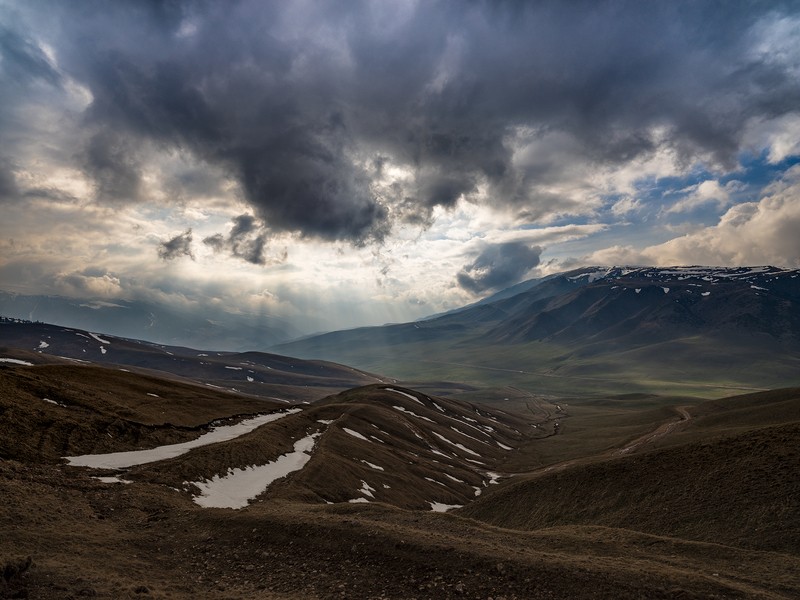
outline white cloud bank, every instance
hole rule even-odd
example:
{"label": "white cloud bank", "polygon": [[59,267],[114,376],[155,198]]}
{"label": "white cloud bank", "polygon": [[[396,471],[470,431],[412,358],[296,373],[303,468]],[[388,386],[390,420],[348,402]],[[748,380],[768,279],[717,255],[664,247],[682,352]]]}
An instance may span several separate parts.
{"label": "white cloud bank", "polygon": [[586,262],[598,264],[643,264],[664,265],[687,264],[722,265],[754,265],[769,264],[795,267],[800,266],[800,166],[795,166],[784,174],[783,178],[767,187],[759,201],[738,204],[732,207],[721,216],[717,224],[694,231],[660,244],[638,249],[631,246],[613,246],[594,252],[586,258]]}

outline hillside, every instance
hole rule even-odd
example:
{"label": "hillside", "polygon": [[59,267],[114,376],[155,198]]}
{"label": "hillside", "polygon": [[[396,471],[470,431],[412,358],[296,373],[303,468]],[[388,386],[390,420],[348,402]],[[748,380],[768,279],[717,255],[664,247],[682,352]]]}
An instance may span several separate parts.
{"label": "hillside", "polygon": [[772,267],[715,268],[709,267],[640,268],[628,267],[594,267],[571,271],[517,288],[523,291],[426,320],[412,323],[334,332],[275,347],[277,351],[308,358],[335,358],[352,365],[409,381],[430,379],[459,381],[475,385],[514,385],[557,395],[631,392],[680,393],[718,397],[738,388],[743,391],[791,386],[800,367],[800,272]]}
{"label": "hillside", "polygon": [[0,368],[0,525],[0,555],[9,573],[0,584],[0,597],[62,598],[66,597],[251,598],[278,599],[321,598],[793,598],[800,592],[797,486],[800,391],[794,389],[722,399],[668,410],[657,397],[610,397],[585,406],[529,400],[524,415],[385,383],[340,392],[309,405],[289,405],[113,368],[69,365],[28,366],[5,362]]}
{"label": "hillside", "polygon": [[795,388],[704,403],[690,409],[687,420],[677,423],[672,433],[647,445],[631,444],[631,452],[616,452],[599,461],[576,461],[560,469],[541,469],[476,500],[458,513],[506,528],[532,530],[566,526],[591,525],[629,529],[655,535],[794,554],[800,550],[800,483],[796,475],[800,462],[800,389]]}
{"label": "hillside", "polygon": [[175,377],[187,382],[200,382],[210,388],[244,393],[268,399],[290,401],[311,401],[342,390],[383,380],[379,377],[344,365],[323,361],[307,361],[279,355],[257,352],[223,352],[162,345],[49,324],[0,321],[0,357],[13,358],[34,364],[50,363],[111,365],[153,375]]}

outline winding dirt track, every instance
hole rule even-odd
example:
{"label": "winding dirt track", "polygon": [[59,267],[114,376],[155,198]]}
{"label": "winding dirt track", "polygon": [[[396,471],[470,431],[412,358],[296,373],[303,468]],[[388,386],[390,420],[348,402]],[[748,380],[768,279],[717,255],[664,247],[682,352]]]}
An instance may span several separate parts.
{"label": "winding dirt track", "polygon": [[679,414],[681,420],[668,422],[661,425],[653,431],[638,438],[628,444],[622,448],[612,452],[613,457],[627,454],[648,443],[665,436],[674,430],[678,426],[687,423],[692,418],[686,407],[675,407]]}
{"label": "winding dirt track", "polygon": [[675,407],[679,417],[678,420],[669,421],[660,425],[654,430],[639,437],[630,442],[621,448],[611,449],[593,456],[573,459],[539,469],[527,474],[542,474],[550,472],[557,472],[576,464],[590,462],[618,456],[623,456],[632,452],[647,444],[648,444],[671,433],[679,426],[685,426],[692,418],[687,406]]}

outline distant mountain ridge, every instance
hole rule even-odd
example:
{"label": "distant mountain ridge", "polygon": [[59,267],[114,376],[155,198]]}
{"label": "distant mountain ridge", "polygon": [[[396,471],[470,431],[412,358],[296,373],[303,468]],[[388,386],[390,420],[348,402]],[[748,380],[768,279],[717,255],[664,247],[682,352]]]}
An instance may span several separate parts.
{"label": "distant mountain ridge", "polygon": [[[535,288],[538,298],[534,303],[531,293],[525,293],[493,304],[509,315],[487,334],[493,339],[503,342],[550,339],[579,340],[586,342],[599,339],[629,339],[630,343],[659,339],[706,332],[717,334],[764,334],[790,342],[800,342],[800,271],[773,267],[720,268],[692,266],[665,268],[641,267],[599,267],[566,273]],[[565,294],[547,294],[549,288],[564,280],[576,283],[576,289]]]}
{"label": "distant mountain ridge", "polygon": [[147,339],[156,343],[204,348],[209,347],[241,351],[258,349],[298,337],[302,333],[283,319],[269,315],[235,314],[219,310],[203,313],[186,311],[153,302],[118,299],[80,299],[54,295],[27,295],[0,291],[0,315],[102,332],[112,335],[140,339]]}
{"label": "distant mountain ridge", "polygon": [[[519,284],[473,305],[412,323],[338,331],[276,346],[274,351],[306,358],[325,358],[403,378],[412,376],[411,362],[418,370],[423,362],[429,377],[447,377],[458,368],[474,367],[560,376],[604,377],[614,371],[617,377],[630,377],[630,370],[646,364],[647,378],[664,376],[662,366],[670,365],[670,381],[715,379],[761,386],[791,385],[800,366],[800,270],[768,266],[746,267],[680,267],[590,266]],[[753,365],[756,358],[771,373],[764,381]],[[708,374],[698,370],[701,361],[708,363]]]}
{"label": "distant mountain ridge", "polygon": [[164,376],[176,377],[186,381],[197,381],[212,389],[242,393],[283,402],[313,400],[329,394],[382,380],[377,376],[342,365],[324,361],[309,361],[261,352],[221,352],[166,345],[44,323],[16,322],[12,319],[0,319],[0,364],[57,364],[104,365]]}

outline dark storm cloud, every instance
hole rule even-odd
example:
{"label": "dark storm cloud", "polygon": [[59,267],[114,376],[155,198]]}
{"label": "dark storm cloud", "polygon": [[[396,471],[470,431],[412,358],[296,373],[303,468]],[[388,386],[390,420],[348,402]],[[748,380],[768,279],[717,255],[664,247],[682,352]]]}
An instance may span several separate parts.
{"label": "dark storm cloud", "polygon": [[465,266],[457,276],[457,281],[461,287],[475,294],[507,287],[519,281],[525,273],[539,264],[540,256],[543,249],[538,246],[531,247],[521,242],[509,242],[487,246],[472,263]]}
{"label": "dark storm cloud", "polygon": [[187,256],[194,260],[194,254],[192,250],[192,229],[190,228],[181,234],[177,235],[169,240],[160,244],[158,248],[158,254],[161,259],[166,260],[170,260],[182,257]]}
{"label": "dark storm cloud", "polygon": [[140,164],[135,155],[134,142],[125,136],[116,134],[109,131],[102,131],[92,136],[86,145],[82,158],[83,170],[92,177],[96,185],[96,193],[99,199],[104,202],[125,201],[134,201],[139,199],[141,182]]}
{"label": "dark storm cloud", "polygon": [[[461,199],[475,200],[483,189],[494,204],[510,206],[531,221],[577,208],[551,190],[570,178],[569,165],[618,166],[666,146],[687,164],[704,159],[729,167],[746,144],[742,137],[749,119],[773,117],[800,110],[800,83],[785,52],[781,61],[761,51],[758,26],[796,11],[795,4],[709,1],[660,2],[566,2],[504,3],[424,2],[412,7],[391,2],[271,3],[244,1],[227,3],[177,2],[54,3],[49,7],[61,24],[53,41],[60,68],[88,87],[94,100],[85,115],[87,127],[103,133],[90,139],[83,152],[83,166],[109,198],[137,198],[141,174],[137,150],[142,142],[189,152],[237,181],[256,216],[268,229],[360,244],[385,238],[395,220],[426,224],[436,206],[451,207]],[[47,79],[47,63],[23,35],[9,40],[15,62]],[[519,147],[547,143],[555,133],[571,141],[555,161],[538,152],[520,161]],[[382,187],[378,178],[391,164],[411,172],[410,180]],[[239,253],[258,263],[263,250],[251,234],[251,245]]]}
{"label": "dark storm cloud", "polygon": [[284,262],[288,256],[285,250],[277,256],[267,257],[268,243],[268,237],[263,225],[253,215],[243,214],[234,218],[231,229],[226,237],[221,234],[217,234],[204,238],[203,243],[217,252],[229,251],[232,256],[242,259],[253,264],[261,265]]}
{"label": "dark storm cloud", "polygon": [[0,158],[0,202],[13,199],[17,197],[19,193],[17,186],[16,181],[9,163]]}

